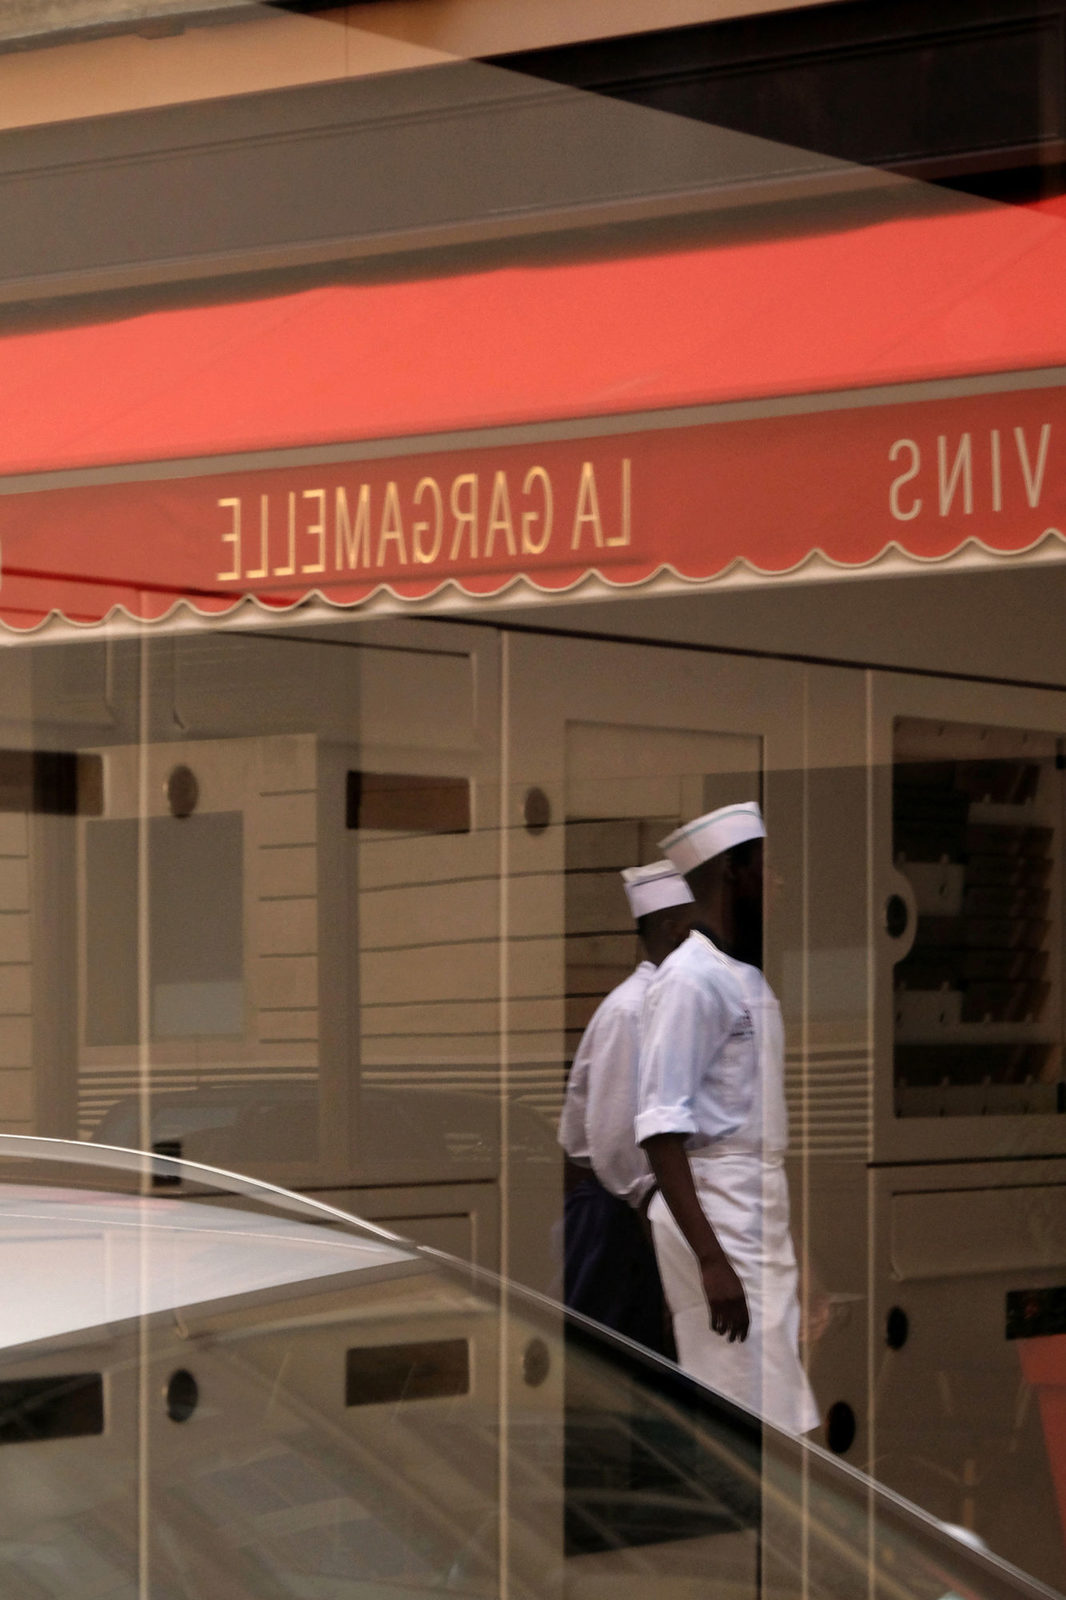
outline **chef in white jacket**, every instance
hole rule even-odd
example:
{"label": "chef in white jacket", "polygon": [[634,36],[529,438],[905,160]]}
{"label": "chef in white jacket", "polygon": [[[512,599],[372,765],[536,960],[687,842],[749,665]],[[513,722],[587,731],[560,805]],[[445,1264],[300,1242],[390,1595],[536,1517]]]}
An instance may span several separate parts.
{"label": "chef in white jacket", "polygon": [[798,1354],[799,1308],[784,1159],[787,1142],[782,1025],[779,1005],[760,969],[765,828],[759,806],[752,801],[714,811],[675,831],[660,846],[694,892],[694,930],[650,979],[643,1014],[636,1136],[648,1156],[659,1187],[648,1211],[681,1366],[727,1397],[794,1434],[817,1427],[818,1412]]}
{"label": "chef in white jacket", "polygon": [[664,1354],[673,1354],[654,1254],[643,1213],[655,1182],[646,1157],[637,1145],[634,1130],[637,1097],[640,1019],[646,990],[659,962],[687,936],[692,910],[692,892],[668,861],[622,872],[626,896],[647,958],[601,1002],[585,1030],[571,1069],[558,1135],[568,1159],[564,1221],[564,1275],[566,1304]]}

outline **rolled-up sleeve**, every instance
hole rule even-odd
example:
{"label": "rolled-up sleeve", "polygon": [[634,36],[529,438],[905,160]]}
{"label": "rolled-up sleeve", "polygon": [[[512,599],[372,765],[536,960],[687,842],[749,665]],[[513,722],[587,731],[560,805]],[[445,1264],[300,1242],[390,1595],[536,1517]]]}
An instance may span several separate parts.
{"label": "rolled-up sleeve", "polygon": [[737,1131],[749,1110],[755,1083],[750,1069],[738,1074],[727,1065],[732,1054],[730,1039],[734,1021],[720,996],[682,973],[672,972],[650,986],[642,1016],[638,1103],[634,1133],[639,1144],[656,1135],[666,1133],[683,1134],[688,1148],[698,1148]]}

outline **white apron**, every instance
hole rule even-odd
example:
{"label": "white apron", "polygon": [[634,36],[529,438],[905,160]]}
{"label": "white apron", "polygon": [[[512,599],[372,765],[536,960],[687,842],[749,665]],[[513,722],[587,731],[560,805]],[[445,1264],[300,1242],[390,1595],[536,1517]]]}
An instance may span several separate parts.
{"label": "white apron", "polygon": [[789,1199],[783,1160],[787,1131],[784,1096],[783,1033],[778,1002],[758,970],[753,968],[747,996],[753,1027],[758,1082],[749,1117],[737,1133],[689,1156],[699,1201],[743,1286],[752,1320],[747,1340],[733,1343],[710,1330],[709,1312],[696,1259],[660,1193],[655,1195],[648,1213],[666,1299],[671,1310],[680,1366],[712,1388],[788,1432],[801,1435],[817,1426],[820,1419],[811,1389],[798,1355],[799,1313],[796,1260],[789,1227]]}

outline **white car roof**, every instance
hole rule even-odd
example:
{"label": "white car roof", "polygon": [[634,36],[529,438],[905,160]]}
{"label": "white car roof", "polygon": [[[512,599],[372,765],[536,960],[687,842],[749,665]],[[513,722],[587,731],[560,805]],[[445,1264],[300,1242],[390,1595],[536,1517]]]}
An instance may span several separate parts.
{"label": "white car roof", "polygon": [[192,1306],[344,1274],[418,1269],[419,1256],[397,1243],[217,1203],[199,1203],[175,1197],[129,1195],[5,1183],[0,1189],[0,1280],[18,1292],[0,1296],[0,1349],[162,1311]]}

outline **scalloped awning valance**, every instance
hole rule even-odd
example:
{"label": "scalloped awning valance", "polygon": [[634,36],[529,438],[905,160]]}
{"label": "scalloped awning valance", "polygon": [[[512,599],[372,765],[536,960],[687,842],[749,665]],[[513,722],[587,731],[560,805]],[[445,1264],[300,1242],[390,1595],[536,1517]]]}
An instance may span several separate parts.
{"label": "scalloped awning valance", "polygon": [[110,323],[16,334],[0,340],[0,620],[21,630],[55,615],[90,625],[118,609],[154,621],[181,605],[219,616],[248,598],[283,609],[315,596],[349,607],[382,593],[415,604],[446,589],[475,605],[516,585],[556,595],[596,575],[612,586],[644,585],[661,573],[701,584],[738,570],[783,576],[821,558],[832,567],[863,568],[895,552],[922,563],[985,551],[1008,556],[1059,545],[1066,522],[1066,295],[1066,222],[1056,209],[952,203],[952,209],[840,232],[383,284],[334,286],[263,300],[168,310]]}

